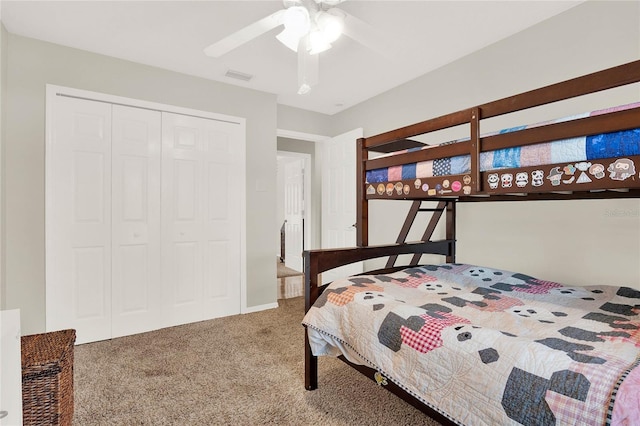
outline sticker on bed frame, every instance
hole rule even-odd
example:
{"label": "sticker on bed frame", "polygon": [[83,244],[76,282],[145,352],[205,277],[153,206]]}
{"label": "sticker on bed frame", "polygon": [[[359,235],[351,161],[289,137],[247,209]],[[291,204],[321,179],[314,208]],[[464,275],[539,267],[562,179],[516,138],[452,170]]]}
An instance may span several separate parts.
{"label": "sticker on bed frame", "polygon": [[528,173],[524,172],[518,172],[515,178],[516,186],[520,188],[523,188],[527,186],[529,180]]}
{"label": "sticker on bed frame", "polygon": [[451,185],[451,189],[455,192],[459,192],[462,188],[462,184],[461,182],[456,180]]}
{"label": "sticker on bed frame", "polygon": [[376,190],[373,185],[369,185],[366,191],[367,195],[374,195],[376,192]]}
{"label": "sticker on bed frame", "polygon": [[395,188],[397,195],[402,195],[403,191],[403,184],[401,182],[397,182],[395,185]]}
{"label": "sticker on bed frame", "polygon": [[532,184],[535,188],[536,187],[542,186],[544,183],[544,171],[542,170],[536,170],[532,172],[531,173]]}
{"label": "sticker on bed frame", "polygon": [[575,174],[576,168],[577,167],[572,164],[566,165],[563,169],[565,175],[571,175],[571,176]]}
{"label": "sticker on bed frame", "polygon": [[492,173],[488,175],[488,181],[490,189],[496,189],[498,188],[499,180],[499,175],[496,173]]}
{"label": "sticker on bed frame", "polygon": [[393,195],[394,185],[393,183],[388,183],[386,186],[386,194],[389,196]]}
{"label": "sticker on bed frame", "polygon": [[385,192],[385,185],[383,183],[379,183],[377,187],[377,191],[378,195],[383,195]]}
{"label": "sticker on bed frame", "polygon": [[407,184],[406,183],[403,187],[403,192],[406,196],[407,195],[410,193],[410,186]]}
{"label": "sticker on bed frame", "polygon": [[513,174],[509,173],[505,173],[501,175],[501,182],[502,188],[509,188],[512,186],[513,178]]}
{"label": "sticker on bed frame", "polygon": [[422,182],[420,178],[417,178],[414,182],[415,189],[418,190],[419,190],[422,185]]}
{"label": "sticker on bed frame", "polygon": [[446,179],[445,179],[442,184],[442,187],[446,189],[448,189],[450,186],[450,181]]}
{"label": "sticker on bed frame", "polygon": [[384,386],[388,385],[388,383],[387,378],[380,373],[381,372],[376,371],[374,374],[374,378],[376,382],[379,386]]}
{"label": "sticker on bed frame", "polygon": [[614,180],[623,181],[630,177],[635,176],[636,171],[635,166],[632,160],[627,158],[617,159],[617,160],[609,165],[607,170],[610,174],[609,177]]}
{"label": "sticker on bed frame", "polygon": [[466,185],[470,185],[472,180],[472,179],[470,175],[465,175],[463,178],[463,183]]}
{"label": "sticker on bed frame", "polygon": [[560,171],[560,167],[555,167],[548,173],[550,174],[546,177],[551,181],[552,186],[556,186],[560,185],[563,173],[564,172]]}
{"label": "sticker on bed frame", "polygon": [[597,179],[601,179],[605,177],[605,169],[604,165],[597,163],[591,166],[588,171],[592,175]]}
{"label": "sticker on bed frame", "polygon": [[428,184],[426,183],[424,183],[421,188],[423,190],[421,191],[427,192],[429,189],[430,188]]}
{"label": "sticker on bed frame", "polygon": [[592,182],[592,179],[588,177],[587,173],[585,171],[581,171],[581,173],[577,180],[576,179],[576,183],[580,184],[584,183],[588,183]]}

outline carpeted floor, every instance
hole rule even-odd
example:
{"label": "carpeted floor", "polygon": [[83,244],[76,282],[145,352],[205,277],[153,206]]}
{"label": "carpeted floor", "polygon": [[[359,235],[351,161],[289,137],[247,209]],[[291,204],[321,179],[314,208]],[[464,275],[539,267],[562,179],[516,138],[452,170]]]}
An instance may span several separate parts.
{"label": "carpeted floor", "polygon": [[100,342],[78,345],[75,351],[75,410],[74,425],[291,425],[437,425],[437,423],[338,360],[324,357],[319,360],[319,390],[305,391],[303,362],[304,330],[300,323],[303,316],[303,298],[281,299],[277,309],[201,322]]}

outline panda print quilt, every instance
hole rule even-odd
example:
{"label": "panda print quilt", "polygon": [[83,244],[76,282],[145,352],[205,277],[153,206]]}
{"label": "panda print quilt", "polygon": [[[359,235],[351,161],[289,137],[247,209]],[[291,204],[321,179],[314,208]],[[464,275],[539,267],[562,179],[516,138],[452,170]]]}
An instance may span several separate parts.
{"label": "panda print quilt", "polygon": [[324,292],[304,317],[312,351],[316,355],[344,356],[351,361],[376,369],[382,384],[387,378],[454,422],[469,425],[545,425],[640,424],[640,291],[632,288],[607,286],[569,287],[518,273],[464,264],[442,264],[412,268],[388,275],[365,275],[334,281]]}

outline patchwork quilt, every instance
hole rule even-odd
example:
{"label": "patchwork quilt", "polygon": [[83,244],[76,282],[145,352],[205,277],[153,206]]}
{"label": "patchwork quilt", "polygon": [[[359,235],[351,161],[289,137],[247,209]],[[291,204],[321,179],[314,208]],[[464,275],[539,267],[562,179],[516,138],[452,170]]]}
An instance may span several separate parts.
{"label": "patchwork quilt", "polygon": [[[480,170],[484,171],[562,163],[566,163],[640,155],[640,128],[580,137],[518,147],[513,147],[480,153]],[[470,173],[471,165],[469,155],[458,156],[395,166],[367,171],[366,179],[368,183],[392,182],[401,180]],[[491,134],[509,133],[553,123],[561,122],[639,107],[640,103],[635,103],[544,122],[505,129]],[[395,152],[390,155],[430,148],[434,146],[425,147]],[[467,139],[444,143],[447,144],[461,142]]]}
{"label": "patchwork quilt", "polygon": [[388,275],[362,275],[332,282],[303,319],[314,355],[344,356],[351,361],[377,369],[376,380],[383,385],[390,380],[456,423],[470,425],[545,425],[640,424],[640,291],[632,288],[607,286],[568,287],[519,273],[465,264],[442,264],[412,268]]}

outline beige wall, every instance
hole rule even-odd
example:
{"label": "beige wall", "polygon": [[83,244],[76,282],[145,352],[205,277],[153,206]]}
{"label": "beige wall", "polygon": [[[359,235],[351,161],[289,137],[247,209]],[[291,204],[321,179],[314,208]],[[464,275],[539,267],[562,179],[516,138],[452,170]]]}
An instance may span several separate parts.
{"label": "beige wall", "polygon": [[5,251],[4,226],[5,209],[4,196],[4,144],[1,142],[5,140],[4,135],[4,102],[6,91],[6,74],[7,37],[7,33],[4,26],[0,21],[0,310],[6,309],[6,294],[4,258]]}
{"label": "beige wall", "polygon": [[[363,127],[368,136],[489,101],[640,58],[640,2],[589,1],[564,13],[334,116],[332,134],[338,134],[358,126]],[[592,201],[464,204],[459,207],[458,226],[458,261],[516,270],[550,280],[557,280],[572,284],[623,284],[640,288],[640,200],[602,200]],[[497,121],[494,126],[536,121],[639,100],[640,87],[633,87],[562,104],[528,114]],[[371,243],[394,242],[408,207],[406,203],[381,201],[371,205]],[[437,49],[437,40],[425,44],[425,54],[431,49]]]}
{"label": "beige wall", "polygon": [[9,34],[8,41],[6,87],[4,110],[4,168],[5,208],[2,214],[6,224],[4,238],[6,300],[5,308],[21,308],[23,333],[42,332],[45,326],[44,231],[45,84],[52,84],[247,118],[247,151],[247,220],[246,227],[247,269],[247,306],[252,307],[274,303],[276,299],[275,270],[273,251],[273,225],[275,219],[276,129],[277,104],[274,95],[215,82]]}

